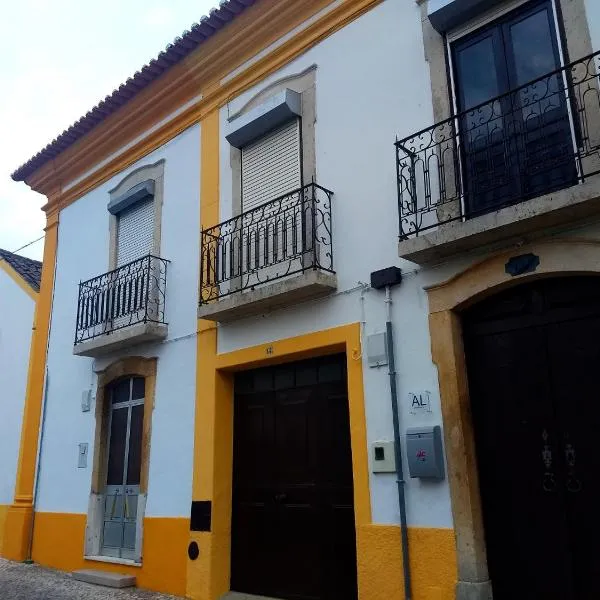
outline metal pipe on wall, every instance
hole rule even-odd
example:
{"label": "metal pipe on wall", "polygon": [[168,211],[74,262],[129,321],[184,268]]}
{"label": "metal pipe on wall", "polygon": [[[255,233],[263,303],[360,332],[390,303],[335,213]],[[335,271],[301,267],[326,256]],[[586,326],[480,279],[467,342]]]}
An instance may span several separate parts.
{"label": "metal pipe on wall", "polygon": [[386,319],[386,340],[388,359],[388,365],[394,436],[394,446],[400,519],[404,588],[405,600],[412,600],[412,581],[409,560],[409,552],[408,531],[406,509],[405,484],[402,459],[397,384],[397,374],[395,368],[394,344],[391,305],[392,307],[391,288],[389,284],[385,287]]}

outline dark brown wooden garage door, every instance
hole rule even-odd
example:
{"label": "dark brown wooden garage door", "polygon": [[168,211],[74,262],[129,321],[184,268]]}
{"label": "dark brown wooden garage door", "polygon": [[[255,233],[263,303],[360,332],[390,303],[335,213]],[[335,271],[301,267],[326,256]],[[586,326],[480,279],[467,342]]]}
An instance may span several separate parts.
{"label": "dark brown wooden garage door", "polygon": [[464,315],[465,342],[489,566],[495,600],[591,600],[599,597],[598,584],[600,573],[600,443],[600,279],[574,277],[546,280],[514,288],[475,306]]}
{"label": "dark brown wooden garage door", "polygon": [[232,540],[232,590],[294,600],[356,599],[356,564],[352,468],[345,357],[337,355],[238,374],[235,381],[234,470]]}

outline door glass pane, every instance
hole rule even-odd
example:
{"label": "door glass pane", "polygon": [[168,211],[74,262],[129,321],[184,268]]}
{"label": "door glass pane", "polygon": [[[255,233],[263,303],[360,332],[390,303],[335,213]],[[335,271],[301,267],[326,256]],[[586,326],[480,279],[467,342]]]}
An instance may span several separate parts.
{"label": "door glass pane", "polygon": [[501,92],[498,79],[494,51],[493,39],[491,35],[457,51],[455,56],[457,79],[457,86],[460,92],[460,110],[467,110],[492,98],[498,96]]}
{"label": "door glass pane", "polygon": [[[460,111],[467,111],[460,124],[465,150],[470,157],[469,170],[473,178],[482,178],[484,187],[488,186],[490,180],[497,181],[493,175],[496,168],[501,171],[505,168],[504,159],[504,123],[501,104],[498,100],[487,102],[506,91],[502,89],[496,64],[494,38],[492,34],[456,51],[457,88],[459,91]],[[480,108],[471,110],[475,105]]]}
{"label": "door glass pane", "polygon": [[135,522],[129,522],[124,524],[123,548],[131,550],[135,550],[136,530],[136,526]]}
{"label": "door glass pane", "polygon": [[121,548],[123,529],[120,523],[110,521],[104,523],[103,539],[103,543],[104,547],[113,548]]}
{"label": "door glass pane", "polygon": [[130,396],[130,378],[126,378],[119,381],[115,383],[111,386],[111,400],[113,404],[124,402],[128,401]]}
{"label": "door glass pane", "polygon": [[513,100],[515,108],[521,108],[523,121],[529,130],[542,127],[546,121],[552,122],[556,116],[545,114],[551,110],[560,108],[562,104],[562,78],[558,75],[549,76],[530,85],[526,84],[556,70],[559,66],[553,43],[554,34],[553,26],[549,20],[550,14],[547,8],[538,12],[508,26],[508,38],[505,43],[514,63],[514,73],[511,73],[511,84],[513,88],[525,86]]}
{"label": "door glass pane", "polygon": [[142,404],[132,407],[129,447],[129,455],[127,475],[127,485],[139,485],[140,481],[141,458],[143,423],[143,416],[144,408]]}
{"label": "door glass pane", "polygon": [[[549,5],[522,19],[513,21],[506,29],[505,36],[506,51],[514,65],[514,72],[510,73],[511,85],[515,87],[522,86],[512,99],[514,114],[513,127],[518,136],[515,146],[520,168],[523,193],[528,196],[539,195],[564,186],[575,180],[576,175],[574,163],[570,122],[565,99],[563,78],[561,74],[550,74],[560,66],[557,50],[556,34],[551,10]],[[539,81],[527,84],[535,78]]]}
{"label": "door glass pane", "polygon": [[127,424],[128,408],[121,408],[112,410],[112,415],[109,446],[109,451],[107,475],[107,485],[122,485],[123,481],[124,462]]}
{"label": "door glass pane", "polygon": [[142,376],[133,378],[132,395],[132,400],[143,399],[145,394],[145,380]]}
{"label": "door glass pane", "polygon": [[557,69],[558,65],[553,44],[553,28],[549,20],[550,15],[548,9],[544,9],[509,26],[510,40],[504,41],[512,46],[512,54],[514,58],[515,72],[514,76],[516,80],[511,82],[513,87],[518,87]]}

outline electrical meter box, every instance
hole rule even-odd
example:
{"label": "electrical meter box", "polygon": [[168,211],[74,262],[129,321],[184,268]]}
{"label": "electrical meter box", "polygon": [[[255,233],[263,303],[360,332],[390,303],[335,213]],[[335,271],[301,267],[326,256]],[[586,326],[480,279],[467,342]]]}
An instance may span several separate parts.
{"label": "electrical meter box", "polygon": [[406,429],[406,439],[407,455],[410,477],[415,478],[440,479],[444,479],[444,467],[443,450],[440,426],[430,426]]}
{"label": "electrical meter box", "polygon": [[396,473],[395,450],[395,446],[393,441],[379,441],[373,443],[371,447],[372,449],[372,471],[375,473]]}

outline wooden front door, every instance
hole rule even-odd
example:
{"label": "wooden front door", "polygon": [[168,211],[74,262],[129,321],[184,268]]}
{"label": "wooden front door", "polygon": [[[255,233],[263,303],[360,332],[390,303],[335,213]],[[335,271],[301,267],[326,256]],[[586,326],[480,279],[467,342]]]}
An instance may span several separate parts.
{"label": "wooden front door", "polygon": [[545,280],[513,288],[475,306],[464,314],[465,343],[489,568],[496,600],[591,600],[598,597],[596,582],[600,574],[600,521],[598,517],[600,454],[596,440],[600,429],[600,393],[598,382],[600,359],[600,278],[573,277]]}
{"label": "wooden front door", "polygon": [[236,591],[294,600],[351,600],[356,597],[356,562],[352,467],[345,359],[342,355],[257,370],[237,375],[235,382],[234,454],[231,588]]}

